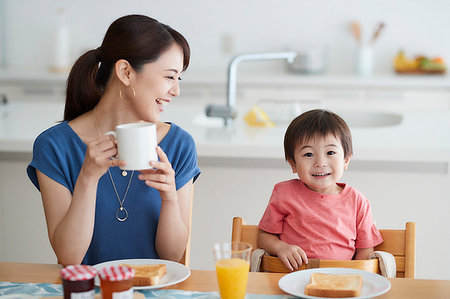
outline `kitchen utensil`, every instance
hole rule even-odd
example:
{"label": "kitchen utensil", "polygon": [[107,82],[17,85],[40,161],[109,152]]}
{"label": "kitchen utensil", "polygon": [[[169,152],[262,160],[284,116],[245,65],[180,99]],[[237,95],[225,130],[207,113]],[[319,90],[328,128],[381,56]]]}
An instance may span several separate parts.
{"label": "kitchen utensil", "polygon": [[386,25],[382,22],[380,23],[379,23],[378,27],[374,33],[373,35],[370,43],[373,45],[379,37],[379,36],[381,32],[385,26]]}
{"label": "kitchen utensil", "polygon": [[360,25],[357,21],[353,21],[351,24],[351,30],[354,37],[358,44],[361,44],[361,29]]}

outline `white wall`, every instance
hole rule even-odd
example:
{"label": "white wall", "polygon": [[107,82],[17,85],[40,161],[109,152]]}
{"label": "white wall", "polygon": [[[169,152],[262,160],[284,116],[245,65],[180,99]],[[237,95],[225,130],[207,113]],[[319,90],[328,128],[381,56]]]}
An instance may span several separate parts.
{"label": "white wall", "polygon": [[[46,68],[52,63],[53,51],[53,35],[57,21],[57,7],[64,7],[70,31],[71,54],[73,58],[78,57],[84,50],[98,47],[109,24],[120,16],[132,13],[146,14],[172,26],[182,32],[189,39],[192,49],[192,59],[191,70],[208,69],[225,70],[228,61],[235,53],[248,52],[275,51],[287,49],[297,50],[324,47],[329,51],[330,72],[352,72],[356,44],[350,33],[349,24],[352,20],[360,21],[364,30],[363,37],[367,38],[372,33],[377,22],[384,20],[386,27],[375,47],[376,71],[381,72],[390,71],[392,58],[399,48],[404,48],[410,54],[442,55],[450,60],[450,40],[446,31],[450,26],[448,15],[450,8],[450,2],[445,0],[414,1],[404,0],[314,0],[245,0],[197,0],[193,1],[179,0],[147,0],[111,1],[105,0],[87,1],[18,0],[12,1],[3,1],[5,21],[0,23],[5,25],[4,49],[5,60],[8,65],[16,67],[37,67]],[[223,53],[223,39],[231,36],[232,52]]]}

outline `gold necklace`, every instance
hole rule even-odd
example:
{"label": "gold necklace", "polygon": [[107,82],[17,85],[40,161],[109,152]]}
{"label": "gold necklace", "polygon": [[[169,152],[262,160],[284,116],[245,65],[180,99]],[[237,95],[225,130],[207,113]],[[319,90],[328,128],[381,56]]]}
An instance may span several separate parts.
{"label": "gold necklace", "polygon": [[[117,210],[115,214],[117,220],[121,222],[125,221],[128,217],[128,212],[124,206],[123,205],[127,195],[134,174],[134,170],[132,171],[123,199],[121,200],[116,188],[112,175],[109,168],[107,169],[108,173],[114,189],[117,198],[120,206]],[[96,129],[99,137],[100,137],[100,133],[99,129],[100,125],[96,117],[96,111],[94,106],[93,112],[94,120]],[[126,177],[126,171],[125,171],[121,174]],[[124,173],[125,172],[125,176]]]}

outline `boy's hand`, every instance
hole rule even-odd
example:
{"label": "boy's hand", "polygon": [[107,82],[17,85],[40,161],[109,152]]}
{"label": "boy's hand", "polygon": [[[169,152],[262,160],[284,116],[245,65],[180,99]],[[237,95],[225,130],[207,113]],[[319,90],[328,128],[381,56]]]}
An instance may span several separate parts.
{"label": "boy's hand", "polygon": [[308,260],[306,255],[304,251],[298,246],[285,243],[284,243],[279,249],[277,254],[278,258],[282,261],[285,266],[292,271],[294,270],[298,270],[299,268],[303,263],[307,264]]}

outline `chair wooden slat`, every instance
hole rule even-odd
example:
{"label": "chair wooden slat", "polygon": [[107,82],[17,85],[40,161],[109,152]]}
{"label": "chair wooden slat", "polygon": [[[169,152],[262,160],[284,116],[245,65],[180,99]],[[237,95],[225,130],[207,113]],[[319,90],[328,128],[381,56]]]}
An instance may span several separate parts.
{"label": "chair wooden slat", "polygon": [[405,230],[380,230],[380,232],[383,238],[384,242],[379,245],[377,245],[374,249],[378,251],[387,251],[394,255],[404,255],[405,251]]}
{"label": "chair wooden slat", "polygon": [[[363,270],[368,271],[374,273],[379,273],[378,259],[372,259],[370,260],[319,260],[318,267],[323,268],[337,267],[338,268],[350,268]],[[273,256],[265,255],[262,260],[262,267],[263,271],[269,272],[282,273],[291,272],[285,266],[278,258]],[[308,263],[308,265],[303,264],[299,270],[302,270],[310,268]]]}
{"label": "chair wooden slat", "polygon": [[329,267],[335,268],[333,267],[340,268],[351,268],[356,269],[363,270],[374,273],[380,273],[379,270],[379,266],[378,259],[371,259],[367,260],[320,260],[320,268],[331,268]]}
{"label": "chair wooden slat", "polygon": [[414,222],[407,222],[406,225],[405,248],[405,277],[410,278],[415,278],[415,264],[416,230],[416,226]]}
{"label": "chair wooden slat", "polygon": [[257,240],[258,232],[259,230],[257,226],[246,226],[242,231],[242,239],[246,241],[245,242],[249,243],[252,245],[253,249],[258,248],[257,244]]}
{"label": "chair wooden slat", "polygon": [[395,256],[397,272],[404,272],[405,270],[405,257],[403,256]]}

